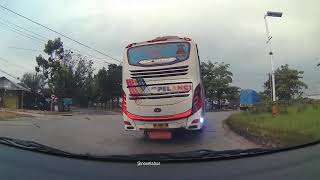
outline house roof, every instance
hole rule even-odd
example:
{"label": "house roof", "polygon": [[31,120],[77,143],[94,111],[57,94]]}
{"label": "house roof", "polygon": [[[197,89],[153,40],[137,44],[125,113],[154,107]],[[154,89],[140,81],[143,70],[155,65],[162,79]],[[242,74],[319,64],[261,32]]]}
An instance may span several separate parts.
{"label": "house roof", "polygon": [[0,89],[10,90],[21,91],[25,91],[30,92],[30,90],[18,84],[11,81],[5,77],[0,77]]}

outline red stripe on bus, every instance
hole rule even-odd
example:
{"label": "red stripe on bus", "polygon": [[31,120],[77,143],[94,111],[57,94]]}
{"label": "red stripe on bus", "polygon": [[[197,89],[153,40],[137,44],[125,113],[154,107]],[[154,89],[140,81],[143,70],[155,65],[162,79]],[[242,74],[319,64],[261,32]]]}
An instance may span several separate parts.
{"label": "red stripe on bus", "polygon": [[188,117],[192,114],[192,110],[190,109],[186,111],[185,112],[174,115],[168,116],[155,117],[151,117],[141,116],[135,115],[127,111],[124,112],[129,118],[135,120],[148,121],[152,121],[167,120],[171,120],[180,119]]}

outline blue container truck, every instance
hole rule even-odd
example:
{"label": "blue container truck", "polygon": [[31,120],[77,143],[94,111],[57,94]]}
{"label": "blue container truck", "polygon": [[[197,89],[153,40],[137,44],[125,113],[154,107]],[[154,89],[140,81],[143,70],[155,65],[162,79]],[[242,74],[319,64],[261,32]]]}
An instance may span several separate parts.
{"label": "blue container truck", "polygon": [[240,91],[240,110],[246,110],[251,107],[252,107],[258,103],[259,101],[259,97],[258,93],[254,90],[250,89],[244,89]]}

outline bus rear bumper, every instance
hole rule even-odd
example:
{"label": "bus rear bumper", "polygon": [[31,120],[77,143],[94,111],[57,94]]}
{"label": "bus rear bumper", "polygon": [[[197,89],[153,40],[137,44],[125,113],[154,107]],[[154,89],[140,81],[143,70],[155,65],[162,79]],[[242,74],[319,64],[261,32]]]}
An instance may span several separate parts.
{"label": "bus rear bumper", "polygon": [[192,130],[198,130],[202,129],[203,125],[204,117],[201,116],[201,108],[199,111],[193,114],[187,118],[182,118],[182,119],[163,121],[165,120],[157,121],[143,121],[130,119],[127,115],[123,113],[124,123],[125,130],[133,131],[146,130],[171,130],[183,128],[183,129]]}

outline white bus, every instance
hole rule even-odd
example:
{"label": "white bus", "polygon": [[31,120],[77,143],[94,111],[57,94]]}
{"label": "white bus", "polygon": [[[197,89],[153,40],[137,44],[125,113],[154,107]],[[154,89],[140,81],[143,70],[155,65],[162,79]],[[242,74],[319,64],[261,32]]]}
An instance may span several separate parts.
{"label": "white bus", "polygon": [[124,122],[124,126],[126,130],[144,130],[145,132],[158,131],[170,131],[175,129],[182,128],[189,130],[202,130],[204,121],[204,91],[200,74],[200,63],[197,45],[189,38],[182,38],[175,36],[166,36],[164,37],[159,37],[149,41],[129,44],[125,50],[123,62],[122,90],[122,107]]}

